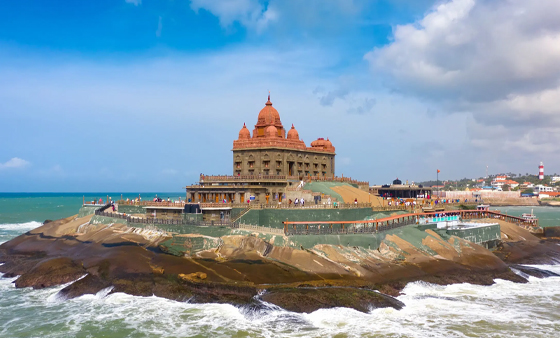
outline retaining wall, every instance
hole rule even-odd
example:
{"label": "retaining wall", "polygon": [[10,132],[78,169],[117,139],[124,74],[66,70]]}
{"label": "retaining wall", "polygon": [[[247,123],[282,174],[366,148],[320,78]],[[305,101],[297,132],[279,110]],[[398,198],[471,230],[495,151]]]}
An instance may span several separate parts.
{"label": "retaining wall", "polygon": [[240,218],[239,222],[247,224],[278,228],[282,228],[285,226],[281,223],[287,220],[292,221],[307,221],[311,222],[316,221],[350,221],[363,220],[373,215],[372,208],[328,209],[301,209],[252,209]]}
{"label": "retaining wall", "polygon": [[445,232],[449,235],[452,235],[472,242],[478,244],[480,244],[497,240],[501,240],[500,228],[499,224],[495,224],[487,226],[474,228],[456,229],[449,229]]}
{"label": "retaining wall", "polygon": [[121,213],[126,213],[127,215],[136,214],[144,214],[146,213],[146,209],[142,206],[138,205],[118,205],[118,212]]}
{"label": "retaining wall", "polygon": [[102,206],[87,205],[83,205],[80,209],[78,215],[79,218],[87,216],[94,214],[96,210],[100,209]]}

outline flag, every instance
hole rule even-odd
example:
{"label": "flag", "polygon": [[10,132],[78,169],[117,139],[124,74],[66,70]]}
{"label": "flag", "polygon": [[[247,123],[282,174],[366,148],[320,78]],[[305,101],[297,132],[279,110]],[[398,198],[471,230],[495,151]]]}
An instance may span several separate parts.
{"label": "flag", "polygon": [[440,171],[441,170],[437,169],[437,173],[440,173]]}

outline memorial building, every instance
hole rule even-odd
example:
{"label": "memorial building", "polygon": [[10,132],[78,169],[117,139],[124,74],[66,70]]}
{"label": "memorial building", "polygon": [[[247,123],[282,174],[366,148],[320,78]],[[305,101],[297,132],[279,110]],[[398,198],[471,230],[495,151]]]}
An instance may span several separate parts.
{"label": "memorial building", "polygon": [[187,199],[192,203],[215,203],[225,201],[229,203],[244,203],[252,200],[262,203],[280,203],[285,199],[287,188],[295,188],[304,180],[327,180],[335,178],[335,148],[329,139],[319,138],[311,143],[309,147],[301,139],[293,124],[287,132],[282,123],[278,111],[271,105],[270,94],[264,108],[260,111],[252,135],[245,123],[239,132],[238,139],[233,141],[233,175],[215,176],[200,175],[199,184],[186,187],[187,191]]}

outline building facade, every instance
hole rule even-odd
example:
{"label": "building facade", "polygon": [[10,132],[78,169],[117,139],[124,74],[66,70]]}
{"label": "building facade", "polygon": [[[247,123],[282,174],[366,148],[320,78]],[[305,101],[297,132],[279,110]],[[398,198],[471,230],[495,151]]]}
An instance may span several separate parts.
{"label": "building facade", "polygon": [[323,177],[333,177],[335,173],[335,148],[329,139],[319,138],[311,143],[310,147],[306,146],[293,124],[290,130],[286,133],[277,110],[273,107],[269,96],[264,108],[259,113],[252,135],[245,123],[239,133],[238,139],[233,142],[233,175],[279,175],[296,176],[301,179],[308,176]]}
{"label": "building facade", "polygon": [[278,111],[271,105],[270,94],[264,108],[259,112],[256,125],[251,134],[245,123],[240,131],[237,139],[233,141],[233,175],[215,176],[201,175],[198,184],[186,187],[187,193],[187,201],[193,203],[217,203],[221,202],[234,203],[245,203],[250,200],[260,203],[280,203],[285,202],[287,189],[296,189],[302,180],[335,180],[335,148],[329,139],[319,138],[311,143],[309,148],[300,138],[299,134],[293,125],[287,133],[282,123]]}

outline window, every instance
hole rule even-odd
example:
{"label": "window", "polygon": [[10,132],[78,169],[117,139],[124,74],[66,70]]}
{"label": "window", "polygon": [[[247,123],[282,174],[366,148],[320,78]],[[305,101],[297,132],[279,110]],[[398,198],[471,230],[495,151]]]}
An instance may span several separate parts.
{"label": "window", "polygon": [[254,166],[254,161],[249,161],[248,164],[249,168],[253,168]]}
{"label": "window", "polygon": [[263,164],[265,168],[268,168],[269,166],[270,161],[264,161]]}

